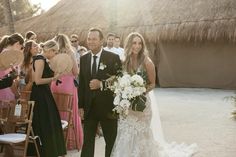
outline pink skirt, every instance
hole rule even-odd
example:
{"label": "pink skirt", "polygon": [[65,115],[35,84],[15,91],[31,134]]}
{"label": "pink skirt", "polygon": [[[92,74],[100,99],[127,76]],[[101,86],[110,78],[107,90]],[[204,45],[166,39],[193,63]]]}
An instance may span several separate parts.
{"label": "pink skirt", "polygon": [[[73,96],[73,111],[72,116],[73,118],[74,132],[72,128],[68,130],[69,137],[67,145],[67,149],[69,150],[76,149],[79,151],[82,147],[83,141],[83,131],[82,127],[81,118],[78,111],[78,96],[77,89],[74,85],[74,81],[73,83],[75,77],[72,75],[65,75],[59,79],[63,82],[59,84],[57,86],[55,82],[56,81],[52,82],[51,87],[52,92],[65,93],[72,94]],[[62,119],[67,115],[60,114]]]}

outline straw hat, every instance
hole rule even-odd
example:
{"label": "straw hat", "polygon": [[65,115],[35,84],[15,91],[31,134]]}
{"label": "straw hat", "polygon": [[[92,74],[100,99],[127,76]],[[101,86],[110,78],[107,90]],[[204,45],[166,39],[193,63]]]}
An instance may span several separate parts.
{"label": "straw hat", "polygon": [[72,59],[70,55],[63,53],[59,54],[58,54],[51,59],[50,62],[50,66],[52,70],[56,73],[61,73],[65,74],[66,73],[71,72],[73,65]]}
{"label": "straw hat", "polygon": [[0,68],[3,69],[7,69],[11,67],[12,66],[18,65],[23,62],[24,57],[23,52],[22,52],[18,50],[5,50],[1,52],[0,55]]}

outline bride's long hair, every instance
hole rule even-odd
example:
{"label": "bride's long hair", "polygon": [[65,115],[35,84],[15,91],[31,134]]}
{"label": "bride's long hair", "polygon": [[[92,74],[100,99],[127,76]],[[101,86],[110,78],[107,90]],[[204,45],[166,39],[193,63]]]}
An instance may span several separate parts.
{"label": "bride's long hair", "polygon": [[123,65],[125,70],[129,73],[131,73],[135,71],[134,67],[132,67],[133,63],[132,62],[132,50],[133,40],[135,37],[139,37],[141,39],[142,47],[139,53],[138,54],[138,65],[142,65],[143,64],[145,59],[148,55],[148,51],[147,51],[145,42],[143,37],[140,33],[136,32],[131,32],[133,33],[130,33],[127,37],[125,41],[124,48],[125,56],[125,60]]}

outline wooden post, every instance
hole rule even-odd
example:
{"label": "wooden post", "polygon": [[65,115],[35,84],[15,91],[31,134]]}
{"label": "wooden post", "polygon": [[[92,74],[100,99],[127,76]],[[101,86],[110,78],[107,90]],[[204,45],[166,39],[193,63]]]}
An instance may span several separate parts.
{"label": "wooden post", "polygon": [[4,10],[5,19],[7,26],[8,24],[8,32],[11,34],[13,34],[15,31],[13,18],[12,13],[10,0],[4,0],[4,7],[5,5]]}
{"label": "wooden post", "polygon": [[110,5],[109,10],[110,10],[109,14],[110,12],[110,16],[109,23],[110,21],[109,26],[109,31],[114,32],[116,32],[117,22],[117,0],[110,0],[110,2],[109,7]]}

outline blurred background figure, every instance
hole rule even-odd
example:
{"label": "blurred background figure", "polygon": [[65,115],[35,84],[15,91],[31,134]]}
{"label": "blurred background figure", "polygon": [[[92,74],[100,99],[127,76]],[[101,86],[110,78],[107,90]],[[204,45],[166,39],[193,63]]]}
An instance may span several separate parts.
{"label": "blurred background figure", "polygon": [[85,55],[88,51],[86,47],[82,46],[80,46],[79,50],[80,56],[81,56]]}
{"label": "blurred background figure", "polygon": [[109,51],[115,53],[116,53],[115,49],[113,45],[114,45],[114,40],[116,35],[113,33],[108,33],[106,42],[107,44],[105,48],[104,46],[104,50]]}
{"label": "blurred background figure", "polygon": [[71,44],[73,47],[77,61],[79,67],[79,62],[81,54],[80,53],[80,48],[78,35],[74,34],[73,33],[70,37],[70,40]]}
{"label": "blurred background figure", "polygon": [[27,33],[26,31],[25,37],[25,41],[32,40],[34,40],[36,42],[37,41],[37,37],[36,33],[35,33],[32,31],[28,31]]}
{"label": "blurred background figure", "polygon": [[39,52],[39,45],[33,40],[28,40],[25,44],[23,54],[24,52],[24,59],[21,65],[20,69],[21,69],[19,85],[19,90],[22,91],[31,91],[32,85],[32,66],[33,56],[36,56]]}
{"label": "blurred background figure", "polygon": [[[20,34],[16,33],[15,34],[11,34],[13,35],[3,37],[0,44],[1,45],[0,49],[2,50],[1,53],[5,51],[18,51],[23,53],[24,45],[23,47],[24,42],[24,38]],[[19,97],[19,95],[17,87],[18,84],[17,81],[13,83],[11,87],[0,90],[0,99],[3,100],[15,100],[15,98]],[[12,69],[10,68],[6,69],[4,69],[0,70],[0,78],[1,78],[8,74]],[[6,60],[13,57],[14,56],[9,56],[9,58],[6,58]],[[17,71],[18,71],[19,68],[16,67]]]}
{"label": "blurred background figure", "polygon": [[122,62],[123,61],[125,60],[124,49],[120,47],[120,37],[119,36],[115,36],[114,41],[114,46],[116,54],[118,54]]}
{"label": "blurred background figure", "polygon": [[[69,138],[67,146],[67,149],[71,150],[74,149],[80,150],[82,146],[83,142],[83,133],[80,115],[78,113],[78,102],[77,89],[75,86],[74,81],[77,77],[79,72],[78,67],[77,61],[71,43],[69,39],[66,35],[62,34],[58,34],[54,39],[58,43],[59,47],[59,53],[65,53],[72,57],[71,58],[73,62],[73,67],[70,73],[66,74],[63,75],[60,79],[61,83],[57,85],[56,81],[52,81],[51,88],[52,92],[73,94],[73,112],[72,114],[75,133],[75,135],[71,127],[68,131],[69,137]],[[62,118],[63,120],[63,114],[61,114]]]}

